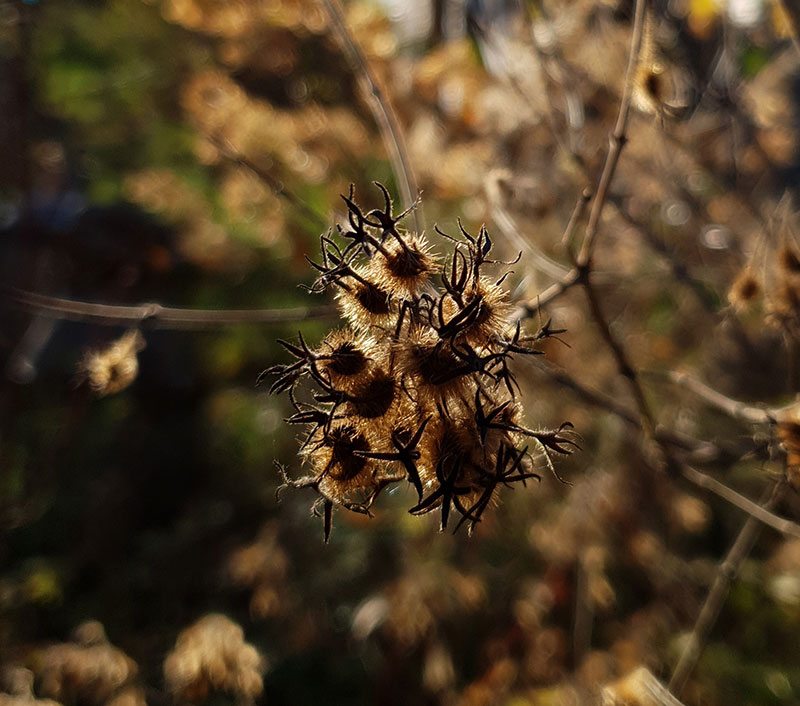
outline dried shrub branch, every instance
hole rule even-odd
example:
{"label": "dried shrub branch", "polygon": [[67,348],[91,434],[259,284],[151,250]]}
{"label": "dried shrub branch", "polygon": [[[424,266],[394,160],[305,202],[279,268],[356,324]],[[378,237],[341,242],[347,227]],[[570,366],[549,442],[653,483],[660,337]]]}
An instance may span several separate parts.
{"label": "dried shrub branch", "polygon": [[[419,190],[401,128],[395,112],[371,71],[368,62],[350,33],[344,20],[338,0],[322,0],[334,31],[358,79],[380,131],[387,150],[402,198],[407,206],[416,203]],[[418,205],[413,214],[416,231],[422,233],[424,229],[424,217],[421,205]]]}
{"label": "dried shrub branch", "polygon": [[[729,591],[730,586],[753,547],[760,533],[761,523],[756,517],[751,516],[746,520],[724,560],[720,564],[713,583],[705,600],[668,684],[669,691],[679,697],[696,665],[709,634],[718,617]],[[769,511],[778,504],[787,492],[786,482],[780,481],[766,492],[762,505],[764,510]]]}
{"label": "dried shrub branch", "polygon": [[330,306],[306,307],[296,307],[284,309],[216,310],[167,307],[154,303],[132,306],[96,303],[49,296],[29,291],[8,287],[3,289],[5,296],[0,299],[0,306],[4,303],[47,317],[65,320],[91,322],[95,324],[111,326],[145,324],[153,328],[179,330],[189,329],[193,330],[214,329],[237,325],[281,323],[325,319],[335,314],[335,308]]}

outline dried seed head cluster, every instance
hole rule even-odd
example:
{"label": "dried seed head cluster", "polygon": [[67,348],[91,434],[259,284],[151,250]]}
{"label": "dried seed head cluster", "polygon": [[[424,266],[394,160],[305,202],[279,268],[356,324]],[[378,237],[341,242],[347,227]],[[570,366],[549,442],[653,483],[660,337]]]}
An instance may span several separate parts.
{"label": "dried seed head cluster", "polygon": [[244,641],[244,635],[241,627],[223,615],[208,614],[179,634],[174,650],[167,657],[164,663],[165,679],[169,689],[179,701],[195,703],[203,702],[215,691],[223,692],[237,696],[239,704],[251,704],[263,689],[262,674],[265,666],[264,661],[255,648]]}
{"label": "dried seed head cluster", "polygon": [[102,625],[96,621],[88,621],[75,628],[73,642],[54,645],[47,648],[38,655],[36,671],[39,682],[39,694],[63,703],[108,704],[129,688],[137,689],[133,683],[138,671],[137,664],[123,652],[109,643]]}
{"label": "dried seed head cluster", "polygon": [[[768,245],[758,259],[763,261],[760,267],[756,267],[753,261],[748,262],[734,280],[728,293],[728,301],[736,311],[745,312],[753,310],[758,302],[763,302],[763,307],[755,310],[763,312],[767,323],[795,339],[800,338],[800,249],[795,238],[784,236],[779,247],[772,249]],[[757,252],[751,260],[756,260]]]}
{"label": "dried seed head cluster", "polygon": [[0,693],[0,706],[61,706],[58,702],[48,699],[37,699],[34,693],[34,675],[32,671],[23,667],[15,665],[7,665],[0,669],[0,685],[6,693]]}
{"label": "dried seed head cluster", "polygon": [[[538,354],[537,344],[562,332],[545,323],[534,335],[525,335],[515,320],[501,281],[490,278],[483,270],[498,261],[489,259],[492,243],[484,227],[475,238],[462,227],[459,239],[437,231],[454,245],[447,261],[441,266],[423,235],[405,232],[397,226],[408,211],[395,216],[387,189],[379,184],[385,207],[365,213],[353,200],[353,192],[343,198],[348,210],[348,224],[321,237],[322,263],[310,262],[319,273],[311,292],[333,289],[348,327],[330,332],[318,347],[312,349],[300,334],[298,343],[280,342],[296,360],[268,368],[261,376],[275,376],[270,393],[288,392],[296,411],[286,422],[307,427],[301,453],[312,472],[301,479],[285,479],[288,486],[314,488],[320,496],[313,510],[323,512],[327,542],[334,505],[366,515],[384,487],[407,480],[418,494],[417,503],[409,511],[416,516],[440,509],[442,530],[453,512],[459,515],[456,529],[466,522],[471,530],[494,499],[498,487],[537,478],[537,468],[552,467],[551,455],[569,453],[575,444],[569,423],[554,431],[535,431],[524,427],[516,382],[509,366],[514,355]],[[301,380],[311,383],[301,401]]]}
{"label": "dried seed head cluster", "polygon": [[138,374],[138,362],[137,355],[146,345],[143,337],[138,330],[132,330],[127,332],[105,349],[92,351],[86,354],[80,362],[78,372],[79,376],[86,380],[94,393],[99,396],[103,396],[116,393],[128,387],[136,378]]}

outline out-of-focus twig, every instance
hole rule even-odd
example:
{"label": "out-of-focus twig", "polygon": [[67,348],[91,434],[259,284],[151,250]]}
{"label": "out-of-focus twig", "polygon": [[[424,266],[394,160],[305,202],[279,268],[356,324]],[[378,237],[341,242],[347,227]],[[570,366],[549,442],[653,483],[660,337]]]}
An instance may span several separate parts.
{"label": "out-of-focus twig", "polygon": [[320,0],[328,15],[333,29],[341,44],[354,72],[358,78],[382,135],[405,206],[417,203],[413,213],[416,230],[421,233],[424,228],[424,212],[417,198],[419,191],[401,129],[393,109],[377,83],[363,54],[350,33],[344,20],[338,0]]}
{"label": "out-of-focus twig", "polygon": [[670,250],[665,242],[657,236],[653,229],[631,215],[622,202],[621,198],[610,197],[607,202],[614,206],[616,214],[629,226],[633,229],[642,240],[666,265],[675,281],[685,286],[687,290],[693,294],[696,299],[708,313],[716,314],[718,308],[716,300],[698,278],[694,276],[688,264],[679,260],[676,254]]}
{"label": "out-of-focus twig", "polygon": [[128,325],[146,322],[149,327],[163,329],[213,329],[234,325],[280,323],[319,319],[338,315],[334,306],[300,307],[280,309],[226,310],[209,310],[166,307],[156,303],[150,303],[137,306],[112,305],[80,301],[49,296],[14,288],[4,288],[0,293],[0,305],[6,302],[22,309],[52,318],[75,321],[90,321],[95,324],[112,325]]}
{"label": "out-of-focus twig", "polygon": [[506,177],[511,178],[510,173],[494,170],[486,178],[484,182],[484,188],[491,210],[491,215],[493,220],[507,240],[526,254],[526,260],[535,268],[544,274],[559,280],[568,274],[569,268],[557,262],[544,253],[531,239],[522,235],[519,227],[503,204],[500,186],[500,182]]}
{"label": "out-of-focus twig", "polygon": [[520,303],[515,314],[515,319],[520,321],[535,317],[541,309],[541,308],[554,301],[567,291],[579,281],[579,273],[577,269],[573,268],[561,279],[549,286],[537,296],[535,300]]}
{"label": "out-of-focus twig", "polygon": [[684,477],[695,485],[709,490],[728,502],[736,506],[761,522],[784,534],[800,539],[800,525],[774,514],[712,477],[689,466],[683,466],[681,470]]}
{"label": "out-of-focus twig", "polygon": [[[669,690],[675,695],[679,697],[699,658],[703,646],[717,618],[727,596],[731,582],[737,575],[743,563],[753,547],[761,528],[761,522],[752,516],[746,520],[732,546],[719,568],[711,588],[701,609],[692,631],[687,640],[668,685]],[[786,492],[787,484],[781,480],[766,492],[762,506],[767,512],[777,505]]]}
{"label": "out-of-focus twig", "polygon": [[[584,239],[577,257],[573,256],[574,266],[560,280],[549,287],[537,298],[537,302],[522,306],[518,315],[522,318],[533,315],[543,305],[559,296],[576,283],[589,283],[589,267],[596,240],[599,222],[607,196],[626,138],[626,130],[632,94],[632,80],[638,63],[643,37],[647,9],[646,0],[636,0],[634,19],[627,69],[616,123],[610,135],[610,146],[597,186],[584,233]],[[589,192],[584,191],[565,233],[570,233],[579,217]],[[637,393],[637,402],[641,402],[644,398]],[[627,366],[620,366],[627,373]],[[611,348],[619,348],[615,342]],[[587,295],[592,290],[587,289]]]}
{"label": "out-of-focus twig", "polygon": [[615,683],[607,686],[602,691],[602,706],[683,706],[653,674],[645,667],[639,667]]}
{"label": "out-of-focus twig", "polygon": [[645,396],[638,374],[629,359],[626,349],[611,330],[609,323],[603,311],[595,289],[587,275],[582,281],[583,289],[586,295],[591,315],[600,332],[601,336],[611,352],[617,364],[620,374],[629,381],[631,390],[641,418],[643,431],[647,437],[654,439],[661,445],[663,454],[668,455],[666,450],[656,437],[655,432],[655,418]]}
{"label": "out-of-focus twig", "polygon": [[[784,534],[800,538],[800,525],[772,513],[714,478],[691,467],[686,462],[692,463],[692,459],[708,461],[719,457],[722,450],[712,443],[696,440],[664,428],[657,428],[654,437],[662,444],[668,444],[675,449],[689,454],[681,457],[684,462],[680,464],[681,475],[695,485],[710,491],[758,520]],[[613,398],[579,383],[566,372],[545,361],[537,361],[539,367],[544,368],[550,378],[571,390],[585,402],[611,413],[628,423],[641,429],[641,423],[636,414]]]}
{"label": "out-of-focus twig", "polygon": [[[639,416],[615,398],[588,387],[574,378],[565,370],[545,360],[538,359],[535,366],[542,370],[553,380],[571,391],[584,402],[613,414],[638,429],[642,428]],[[708,441],[701,441],[664,427],[658,427],[655,432],[656,439],[661,443],[669,444],[676,450],[687,453],[686,460],[691,463],[707,463],[717,461],[723,456],[731,456],[732,452]]]}
{"label": "out-of-focus twig", "polygon": [[610,146],[598,184],[587,222],[582,246],[577,258],[578,263],[582,265],[588,263],[591,259],[596,240],[599,222],[611,182],[615,173],[620,156],[627,139],[626,130],[632,95],[633,79],[639,60],[643,37],[647,11],[646,0],[636,0],[633,29],[626,73],[618,115],[614,128],[610,136]]}
{"label": "out-of-focus twig", "polygon": [[737,400],[732,399],[713,389],[688,373],[672,371],[667,374],[669,380],[689,390],[714,407],[737,419],[753,423],[768,423],[775,420],[776,414],[780,414],[780,409],[771,410],[753,406]]}
{"label": "out-of-focus twig", "polygon": [[[570,288],[579,282],[587,271],[573,264],[572,268],[537,296],[536,301],[519,303],[515,316],[515,320],[520,321],[535,316],[546,305],[560,296]],[[571,240],[578,224],[583,215],[586,206],[591,198],[591,190],[586,187],[578,199],[562,236],[561,243],[568,253],[571,253]]]}

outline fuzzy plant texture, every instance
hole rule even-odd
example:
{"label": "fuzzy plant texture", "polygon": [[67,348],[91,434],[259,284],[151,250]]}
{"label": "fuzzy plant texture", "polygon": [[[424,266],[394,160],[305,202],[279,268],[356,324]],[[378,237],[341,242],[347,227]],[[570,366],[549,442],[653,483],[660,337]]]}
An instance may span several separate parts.
{"label": "fuzzy plant texture", "polygon": [[553,467],[552,458],[576,449],[576,436],[568,422],[555,430],[533,430],[524,426],[518,386],[510,366],[515,355],[537,355],[540,342],[564,332],[553,329],[549,321],[531,336],[524,333],[502,285],[509,271],[496,280],[483,273],[487,265],[510,265],[489,258],[492,244],[485,227],[474,238],[461,225],[458,239],[436,231],[453,244],[449,257],[441,264],[423,234],[406,232],[397,225],[412,209],[394,216],[388,190],[376,182],[384,197],[384,208],[365,212],[354,202],[353,189],[345,199],[349,223],[321,237],[322,263],[308,261],[320,273],[310,291],[320,293],[332,287],[346,326],[330,332],[316,348],[311,348],[300,334],[297,343],[279,342],[296,360],[267,368],[259,379],[275,375],[269,393],[288,393],[296,412],[285,421],[307,427],[300,453],[311,473],[294,480],[281,468],[286,486],[317,490],[314,512],[323,516],[325,542],[329,538],[334,505],[368,516],[379,494],[391,484],[410,482],[419,500],[409,511],[413,516],[440,510],[443,531],[454,512],[460,516],[454,529],[466,524],[470,532],[495,500],[497,488],[540,478],[537,471]]}

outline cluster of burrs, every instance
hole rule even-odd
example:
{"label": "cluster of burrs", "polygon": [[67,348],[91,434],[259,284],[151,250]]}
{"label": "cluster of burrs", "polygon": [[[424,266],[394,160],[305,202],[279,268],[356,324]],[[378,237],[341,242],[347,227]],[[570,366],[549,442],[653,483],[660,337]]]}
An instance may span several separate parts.
{"label": "cluster of burrs", "polygon": [[524,335],[502,284],[509,272],[496,281],[483,273],[487,265],[508,264],[489,259],[492,243],[484,227],[475,238],[459,224],[459,239],[435,230],[453,244],[451,253],[442,267],[422,234],[405,232],[397,225],[410,210],[394,216],[388,191],[379,183],[386,206],[366,213],[353,201],[353,188],[345,199],[349,224],[321,237],[322,263],[308,261],[320,273],[310,291],[334,290],[346,327],[332,331],[313,349],[300,334],[297,343],[279,341],[295,361],[270,367],[259,377],[276,376],[269,392],[287,392],[296,412],[285,421],[307,428],[300,450],[310,474],[293,480],[282,470],[286,486],[315,489],[319,496],[312,510],[324,517],[325,541],[329,536],[334,506],[369,515],[376,498],[390,485],[408,481],[418,496],[409,513],[417,516],[439,509],[444,530],[454,511],[460,516],[455,529],[467,522],[470,532],[494,499],[497,488],[540,478],[536,470],[553,467],[551,456],[568,453],[576,446],[569,422],[557,430],[537,431],[524,427],[517,383],[510,367],[514,354],[533,355],[543,340],[561,334],[547,322],[533,335]]}

